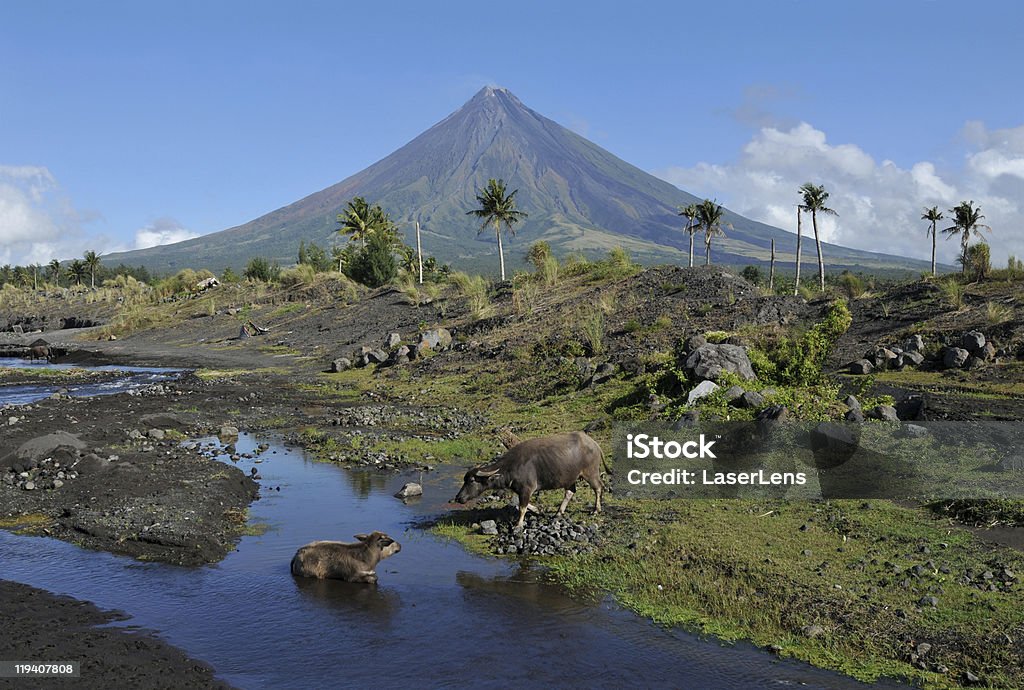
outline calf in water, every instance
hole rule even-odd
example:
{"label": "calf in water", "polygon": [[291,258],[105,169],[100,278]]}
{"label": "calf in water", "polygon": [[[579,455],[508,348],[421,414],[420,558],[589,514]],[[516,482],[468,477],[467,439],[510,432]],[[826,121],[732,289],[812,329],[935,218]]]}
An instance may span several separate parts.
{"label": "calf in water", "polygon": [[376,583],[378,578],[375,569],[380,561],[393,555],[401,550],[401,545],[386,534],[378,531],[368,534],[354,535],[358,542],[350,543],[331,541],[316,541],[301,547],[291,561],[291,572],[294,576],[311,577],[322,579],[335,579],[360,583]]}

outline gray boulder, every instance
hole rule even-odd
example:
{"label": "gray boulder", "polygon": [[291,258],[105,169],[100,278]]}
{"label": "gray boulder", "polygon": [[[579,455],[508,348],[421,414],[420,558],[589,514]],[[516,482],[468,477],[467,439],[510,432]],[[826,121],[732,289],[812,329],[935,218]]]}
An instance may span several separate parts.
{"label": "gray boulder", "polygon": [[948,369],[957,368],[961,368],[967,361],[970,355],[969,351],[965,349],[957,347],[946,348],[943,357],[943,366]]}
{"label": "gray boulder", "polygon": [[971,353],[974,353],[981,350],[986,343],[986,337],[980,332],[975,330],[966,332],[961,336],[960,346],[964,349]]}
{"label": "gray boulder", "polygon": [[420,342],[425,344],[430,348],[436,351],[448,349],[452,343],[452,335],[446,328],[438,328],[423,332],[420,336]]}
{"label": "gray boulder", "polygon": [[963,368],[967,370],[974,370],[982,368],[985,366],[985,362],[983,358],[975,355],[971,355],[964,364]]}
{"label": "gray boulder", "polygon": [[760,393],[753,391],[745,391],[737,402],[738,406],[740,407],[749,409],[761,407],[765,404],[765,397]]}
{"label": "gray boulder", "polygon": [[904,342],[903,347],[904,353],[912,352],[917,353],[923,353],[925,347],[923,339],[920,335],[913,335]]}
{"label": "gray boulder", "polygon": [[918,366],[924,362],[924,355],[919,351],[905,351],[901,356],[902,362],[904,366]]}
{"label": "gray boulder", "polygon": [[366,358],[369,363],[383,363],[387,361],[388,355],[385,351],[378,349],[366,353]]}
{"label": "gray boulder", "polygon": [[727,402],[731,404],[739,400],[744,395],[745,391],[740,385],[732,385],[725,391],[724,396]]}
{"label": "gray boulder", "polygon": [[741,346],[725,344],[706,344],[696,349],[687,356],[685,363],[685,369],[701,380],[711,380],[716,379],[726,372],[734,374],[745,380],[754,380],[756,376],[752,368],[745,349]]}
{"label": "gray boulder", "polygon": [[18,447],[12,459],[34,461],[39,460],[51,455],[58,449],[65,448],[77,451],[85,449],[88,445],[79,439],[77,435],[62,431],[58,431],[35,438],[25,442]]}
{"label": "gray boulder", "polygon": [[400,334],[396,332],[391,332],[387,337],[385,341],[385,345],[387,349],[392,349],[396,347],[400,344],[401,340]]}
{"label": "gray boulder", "polygon": [[859,424],[865,422],[865,417],[863,412],[860,408],[854,409],[850,408],[845,414],[844,419],[846,422]]}
{"label": "gray boulder", "polygon": [[872,357],[875,366],[880,369],[885,369],[896,368],[898,356],[895,352],[887,348],[882,347],[875,350]]}
{"label": "gray boulder", "polygon": [[895,407],[887,405],[877,405],[870,410],[867,414],[870,418],[888,422],[895,422],[900,421]]}
{"label": "gray boulder", "polygon": [[349,358],[342,357],[332,361],[331,366],[331,371],[335,373],[342,372],[352,368],[352,362]]}
{"label": "gray boulder", "polygon": [[592,384],[600,384],[612,378],[616,372],[616,365],[606,362],[597,366],[592,378]]}
{"label": "gray boulder", "polygon": [[844,404],[851,410],[861,410],[861,405],[859,401],[856,397],[852,395],[848,395],[844,400]]}
{"label": "gray boulder", "polygon": [[712,381],[705,380],[700,383],[690,391],[687,397],[687,404],[692,405],[698,400],[712,394],[720,388],[717,384]]}
{"label": "gray boulder", "polygon": [[976,356],[986,361],[993,361],[996,357],[996,349],[991,342],[986,342],[979,352],[975,353]]}
{"label": "gray boulder", "polygon": [[849,373],[856,375],[863,375],[870,374],[874,368],[872,362],[867,359],[861,359],[851,363],[848,367]]}

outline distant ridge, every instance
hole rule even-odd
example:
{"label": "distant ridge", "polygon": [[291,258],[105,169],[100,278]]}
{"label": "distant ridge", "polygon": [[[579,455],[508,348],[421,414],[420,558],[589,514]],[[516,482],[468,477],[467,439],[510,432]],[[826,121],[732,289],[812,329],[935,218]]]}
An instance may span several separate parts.
{"label": "distant ridge", "polygon": [[[529,217],[519,228],[506,253],[514,265],[532,241],[545,238],[559,255],[578,250],[593,256],[621,244],[644,262],[682,261],[687,242],[676,207],[697,201],[696,197],[633,166],[586,139],[530,109],[505,88],[485,86],[462,107],[380,161],[338,183],[242,225],[178,243],[109,255],[104,262],[140,265],[161,272],[203,267],[216,271],[243,266],[250,257],[260,255],[284,264],[294,263],[300,240],[327,246],[337,241],[335,218],[349,200],[358,195],[384,206],[408,236],[416,220],[423,226],[425,251],[465,268],[490,266],[497,249],[492,233],[477,234],[478,224],[465,213],[475,206],[475,192],[491,177],[505,179]],[[716,240],[712,253],[715,263],[737,264],[762,263],[768,260],[770,242],[774,237],[782,266],[794,259],[795,235],[727,211],[727,237]],[[926,271],[928,262],[828,245],[824,247],[830,271],[842,267],[878,271]],[[805,262],[814,263],[813,243],[805,246]],[[703,262],[703,247],[698,241],[697,253]]]}

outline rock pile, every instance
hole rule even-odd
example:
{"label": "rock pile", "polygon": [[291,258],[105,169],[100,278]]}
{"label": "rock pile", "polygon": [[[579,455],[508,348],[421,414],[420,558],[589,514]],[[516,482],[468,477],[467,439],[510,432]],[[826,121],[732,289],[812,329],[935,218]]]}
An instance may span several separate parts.
{"label": "rock pile", "polygon": [[966,369],[975,369],[983,366],[985,362],[994,360],[996,356],[996,350],[993,344],[987,340],[984,334],[978,331],[967,331],[961,336],[958,346],[946,347],[942,353],[942,364],[944,368],[949,369],[959,368]]}
{"label": "rock pile", "polygon": [[511,522],[484,521],[480,527],[482,534],[496,534],[492,544],[497,554],[520,555],[572,555],[582,553],[591,549],[598,539],[597,526],[578,523],[565,516],[552,518],[548,516],[528,514],[522,529],[516,530]]}
{"label": "rock pile", "polygon": [[[864,357],[847,365],[847,371],[852,374],[861,375],[869,374],[876,370],[901,370],[907,367],[918,367],[926,362],[925,342],[920,335],[913,335],[900,346],[892,344],[880,345],[866,353]],[[983,366],[985,362],[994,360],[998,354],[996,349],[983,333],[975,330],[963,333],[955,345],[944,347],[939,353],[935,364],[946,369],[974,369]]]}
{"label": "rock pile", "polygon": [[333,360],[330,367],[332,372],[344,371],[354,366],[359,368],[371,365],[388,366],[403,364],[422,357],[429,351],[438,352],[452,349],[453,339],[451,332],[444,328],[436,328],[420,333],[414,345],[403,344],[401,334],[392,332],[384,339],[381,346],[376,347],[364,345],[355,350],[351,358],[343,357]]}
{"label": "rock pile", "polygon": [[56,490],[64,486],[65,482],[77,479],[79,475],[76,470],[70,468],[78,462],[66,463],[49,457],[37,462],[25,462],[17,464],[7,469],[0,481],[5,485],[19,488],[26,491],[41,490]]}

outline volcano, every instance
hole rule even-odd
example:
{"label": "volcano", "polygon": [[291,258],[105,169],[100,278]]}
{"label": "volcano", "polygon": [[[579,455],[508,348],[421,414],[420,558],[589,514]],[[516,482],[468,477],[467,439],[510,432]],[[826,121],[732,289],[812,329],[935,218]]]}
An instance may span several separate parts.
{"label": "volcano", "polygon": [[[187,267],[217,270],[243,267],[250,257],[261,256],[287,265],[295,262],[300,240],[328,246],[338,241],[336,216],[353,197],[361,196],[387,210],[408,238],[417,220],[422,226],[424,251],[463,270],[496,271],[496,242],[492,231],[478,234],[478,221],[466,213],[476,206],[476,193],[491,177],[504,179],[510,189],[518,189],[517,206],[529,214],[505,249],[512,267],[521,262],[529,243],[543,238],[558,255],[576,251],[593,257],[621,245],[643,263],[684,262],[688,241],[677,208],[700,199],[622,160],[583,137],[528,108],[507,89],[487,86],[460,108],[382,160],[336,184],[244,224],[189,240],[105,257],[107,264],[122,262],[168,273]],[[712,249],[715,263],[739,265],[767,262],[771,240],[775,238],[780,266],[793,263],[796,235],[725,210],[727,237],[717,239]],[[828,269],[851,268],[879,271],[927,269],[926,262],[825,244]],[[813,264],[813,243],[806,244],[804,261]],[[697,241],[697,260],[703,262],[703,246]]]}

